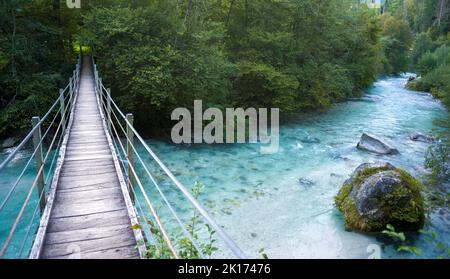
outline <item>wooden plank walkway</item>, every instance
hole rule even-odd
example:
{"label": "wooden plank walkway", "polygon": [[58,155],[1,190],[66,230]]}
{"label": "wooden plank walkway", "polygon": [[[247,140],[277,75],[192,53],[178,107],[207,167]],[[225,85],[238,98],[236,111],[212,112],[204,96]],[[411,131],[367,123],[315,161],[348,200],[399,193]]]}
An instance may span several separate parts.
{"label": "wooden plank walkway", "polygon": [[116,163],[105,131],[94,88],[94,80],[90,58],[85,56],[83,62],[80,87],[75,105],[74,112],[66,147],[64,159],[61,167],[53,201],[49,204],[51,208],[42,241],[39,248],[38,258],[139,258],[135,233],[132,228],[132,224],[130,216],[130,207],[126,202],[126,198],[119,175],[116,171]]}

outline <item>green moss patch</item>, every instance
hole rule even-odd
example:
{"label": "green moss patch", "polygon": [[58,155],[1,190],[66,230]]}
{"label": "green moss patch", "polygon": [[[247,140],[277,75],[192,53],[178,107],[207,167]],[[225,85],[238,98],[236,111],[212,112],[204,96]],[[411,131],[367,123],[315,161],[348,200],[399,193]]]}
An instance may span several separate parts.
{"label": "green moss patch", "polygon": [[397,185],[393,186],[393,190],[378,200],[377,208],[383,212],[383,219],[372,219],[362,216],[358,211],[354,197],[366,179],[380,172],[389,170],[389,167],[375,167],[365,169],[361,171],[353,177],[350,183],[344,184],[335,198],[335,206],[343,213],[347,227],[353,230],[371,232],[383,230],[387,224],[392,224],[397,228],[405,230],[413,230],[420,229],[424,223],[424,200],[420,190],[424,187],[420,182],[405,171],[400,169],[393,170],[400,178],[401,182]]}

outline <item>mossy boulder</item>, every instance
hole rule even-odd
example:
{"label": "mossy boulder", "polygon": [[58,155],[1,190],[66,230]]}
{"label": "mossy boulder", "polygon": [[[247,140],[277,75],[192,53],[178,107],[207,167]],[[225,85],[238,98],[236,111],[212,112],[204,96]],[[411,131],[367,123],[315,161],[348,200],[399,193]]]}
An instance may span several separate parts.
{"label": "mossy boulder", "polygon": [[422,185],[419,181],[403,170],[399,169],[388,163],[367,163],[359,166],[354,172],[351,178],[346,181],[335,198],[335,206],[343,213],[347,227],[354,230],[368,232],[373,232],[382,231],[388,223],[401,230],[417,230],[423,227],[425,218],[424,211],[424,200],[421,193]]}

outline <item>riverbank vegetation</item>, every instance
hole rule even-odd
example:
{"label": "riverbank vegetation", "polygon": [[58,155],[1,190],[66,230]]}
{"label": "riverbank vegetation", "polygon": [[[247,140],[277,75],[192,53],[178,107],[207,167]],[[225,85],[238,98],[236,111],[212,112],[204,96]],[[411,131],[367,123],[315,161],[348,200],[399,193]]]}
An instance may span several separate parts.
{"label": "riverbank vegetation", "polygon": [[353,0],[303,1],[248,0],[244,1],[224,0],[182,0],[91,1],[83,0],[82,9],[68,9],[63,1],[53,0],[24,1],[14,0],[1,2],[0,39],[0,138],[10,134],[19,129],[29,127],[29,118],[46,110],[69,74],[79,45],[89,46],[96,58],[105,83],[111,86],[113,96],[126,111],[135,112],[137,125],[144,134],[160,136],[169,134],[171,126],[170,113],[176,107],[192,108],[194,99],[202,99],[205,106],[224,107],[279,107],[282,112],[324,109],[336,102],[360,95],[381,74],[396,74],[406,71],[417,71],[422,77],[415,86],[448,100],[449,84],[449,1],[390,0],[381,11]]}
{"label": "riverbank vegetation", "polygon": [[[202,99],[205,105],[219,107],[279,107],[282,112],[328,108],[332,103],[361,95],[363,89],[369,86],[383,69],[382,58],[385,54],[390,59],[398,56],[395,52],[395,36],[399,35],[396,26],[383,31],[379,14],[363,5],[355,5],[353,1],[285,1],[261,0],[244,1],[224,0],[197,1],[193,0],[171,1],[83,1],[82,9],[69,9],[60,1],[15,1],[2,2],[0,53],[0,136],[10,135],[12,131],[29,126],[29,117],[44,111],[55,97],[74,60],[76,47],[80,44],[90,46],[97,59],[105,83],[112,87],[112,94],[125,109],[135,113],[137,125],[146,133],[167,134],[171,126],[170,113],[175,107],[193,107],[193,99]],[[382,38],[391,38],[389,47],[382,47]],[[395,65],[387,68],[391,71],[398,69]],[[387,20],[386,26],[395,26]]]}
{"label": "riverbank vegetation", "polygon": [[[410,61],[409,70],[417,73],[419,77],[410,81],[407,86],[411,89],[420,91],[431,92],[435,97],[440,99],[450,109],[450,1],[441,0],[429,1],[410,0],[403,2],[407,3],[393,11],[396,17],[404,19],[414,34],[414,38],[410,53],[409,51]],[[433,145],[429,150],[426,162],[426,167],[432,169],[431,183],[441,187],[448,184],[450,180],[450,120],[441,125],[448,128],[441,131],[439,135],[439,142]],[[440,189],[445,196],[446,190]]]}
{"label": "riverbank vegetation", "polygon": [[217,107],[279,107],[282,113],[308,109],[320,109],[328,107],[334,102],[357,96],[374,81],[379,70],[378,54],[380,49],[379,34],[381,30],[376,14],[367,9],[352,7],[351,1],[278,1],[254,0],[250,1],[180,1],[138,1],[135,6],[130,6],[127,1],[116,1],[112,4],[95,5],[84,17],[84,36],[88,41],[82,42],[92,45],[98,58],[99,66],[107,84],[111,84],[113,93],[127,110],[136,112],[138,125],[145,131],[168,131],[173,124],[170,120],[170,112],[177,107],[192,108],[194,99],[202,99],[205,105]]}

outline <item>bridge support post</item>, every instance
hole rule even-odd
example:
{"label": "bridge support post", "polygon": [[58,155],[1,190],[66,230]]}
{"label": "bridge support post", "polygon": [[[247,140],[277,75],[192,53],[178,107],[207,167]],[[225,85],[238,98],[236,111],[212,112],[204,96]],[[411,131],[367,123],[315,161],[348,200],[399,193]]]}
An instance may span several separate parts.
{"label": "bridge support post", "polygon": [[[41,137],[41,128],[40,126],[33,132],[33,146],[36,151],[35,155],[36,169],[38,176],[37,184],[38,194],[40,198],[39,202],[41,213],[44,211],[46,204],[45,190],[44,179],[44,170],[42,170],[39,175],[39,171],[44,163],[43,160],[42,150]],[[40,119],[37,115],[36,117],[32,117],[32,124],[33,128],[38,125],[39,125]]]}
{"label": "bridge support post", "polygon": [[74,99],[73,97],[74,85],[74,79],[71,77],[69,80],[69,94],[70,106],[68,107],[71,107],[73,103]]}
{"label": "bridge support post", "polygon": [[102,78],[98,78],[97,80],[98,80],[96,87],[96,89],[99,95],[101,101],[103,102],[103,98],[101,92],[101,88]]}
{"label": "bridge support post", "polygon": [[65,106],[64,93],[63,89],[60,89],[60,97],[59,95],[60,104],[61,122],[61,129],[62,127],[61,137],[64,134],[66,126],[65,115]]}
{"label": "bridge support post", "polygon": [[107,123],[108,125],[108,129],[110,132],[111,133],[111,101],[111,90],[109,87],[106,92],[107,96],[107,115],[108,119]]}
{"label": "bridge support post", "polygon": [[128,170],[128,189],[130,197],[133,203],[135,202],[134,188],[134,177],[132,169],[131,169],[133,165],[133,150],[132,146],[134,145],[134,133],[131,128],[133,125],[134,118],[133,114],[129,113],[126,115],[127,125],[127,148]]}
{"label": "bridge support post", "polygon": [[97,68],[96,64],[93,65],[94,71],[94,78],[95,88],[97,91],[98,85],[98,75]]}
{"label": "bridge support post", "polygon": [[74,78],[73,79],[73,89],[74,93],[77,93],[78,92],[79,84],[79,77],[78,75],[79,71],[75,70],[73,73]]}

